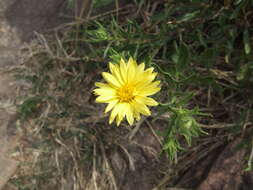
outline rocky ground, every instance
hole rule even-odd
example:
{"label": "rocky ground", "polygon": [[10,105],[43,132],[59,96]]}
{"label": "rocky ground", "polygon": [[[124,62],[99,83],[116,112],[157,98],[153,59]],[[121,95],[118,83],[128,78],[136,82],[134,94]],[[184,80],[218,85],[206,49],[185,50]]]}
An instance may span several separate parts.
{"label": "rocky ground", "polygon": [[[63,0],[53,0],[55,1],[47,0],[41,1],[25,0],[21,1],[17,0],[1,0],[0,3],[0,148],[0,190],[15,171],[19,163],[9,157],[13,149],[18,142],[18,138],[15,132],[16,120],[15,114],[16,110],[15,105],[17,92],[20,88],[20,86],[13,76],[12,69],[19,67],[22,62],[22,56],[20,56],[20,51],[23,45],[31,40],[36,32],[41,32],[60,24],[66,19],[67,14],[71,12],[67,8],[67,1]],[[70,16],[74,15],[67,15]]]}
{"label": "rocky ground", "polygon": [[18,51],[21,43],[18,37],[12,27],[8,24],[5,16],[5,12],[8,8],[11,5],[12,1],[1,1],[0,4],[0,147],[1,145],[0,154],[0,190],[8,180],[10,176],[14,173],[19,163],[9,157],[9,154],[15,145],[17,143],[11,139],[15,137],[13,136],[10,137],[7,132],[7,128],[11,125],[15,125],[15,106],[14,106],[16,90],[15,87],[15,80],[12,75],[9,71],[10,68],[18,64]]}

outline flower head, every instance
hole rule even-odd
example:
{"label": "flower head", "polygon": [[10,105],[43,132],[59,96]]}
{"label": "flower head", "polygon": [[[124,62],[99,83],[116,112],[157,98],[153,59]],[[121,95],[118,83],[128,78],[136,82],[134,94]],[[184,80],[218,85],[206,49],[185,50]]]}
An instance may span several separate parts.
{"label": "flower head", "polygon": [[160,91],[160,81],[153,82],[157,74],[152,67],[145,70],[145,65],[146,64],[142,63],[138,65],[134,59],[130,58],[127,63],[122,59],[119,64],[109,63],[110,73],[104,72],[101,74],[107,83],[98,82],[94,84],[98,87],[94,91],[95,95],[97,95],[96,102],[101,103],[106,103],[108,104],[105,110],[105,113],[111,111],[109,122],[110,124],[116,119],[117,127],[125,117],[131,126],[135,120],[140,120],[140,114],[147,115],[152,114],[147,106],[157,106],[158,104],[153,98],[148,97]]}

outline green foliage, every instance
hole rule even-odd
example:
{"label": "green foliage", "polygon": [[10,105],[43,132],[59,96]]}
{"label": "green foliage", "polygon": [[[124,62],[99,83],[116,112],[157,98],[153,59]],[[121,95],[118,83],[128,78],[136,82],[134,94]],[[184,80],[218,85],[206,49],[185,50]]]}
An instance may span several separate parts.
{"label": "green foliage", "polygon": [[68,7],[73,9],[75,4],[74,5],[75,1],[73,0],[67,0],[68,6]]}
{"label": "green foliage", "polygon": [[94,0],[93,3],[94,3],[94,7],[97,8],[101,8],[101,7],[109,5],[115,1],[116,0]]}
{"label": "green foliage", "polygon": [[43,98],[39,96],[34,96],[36,97],[30,97],[25,100],[24,101],[19,107],[19,111],[21,119],[23,120],[28,118],[29,117],[30,117],[35,114],[43,100]]}
{"label": "green foliage", "polygon": [[[246,131],[242,124],[252,121],[252,97],[253,75],[252,32],[252,20],[253,16],[251,11],[252,1],[248,0],[203,1],[199,0],[172,0],[157,4],[143,0],[137,1],[133,15],[130,9],[127,16],[121,16],[119,11],[116,15],[110,14],[79,24],[78,30],[74,27],[64,33],[61,47],[57,50],[57,44],[53,44],[52,48],[56,56],[37,71],[37,75],[33,75],[26,77],[34,83],[35,92],[41,92],[51,86],[47,83],[52,83],[55,89],[50,89],[64,95],[57,97],[53,97],[56,110],[51,114],[56,118],[63,118],[72,115],[78,118],[85,119],[90,113],[84,108],[80,114],[80,108],[76,105],[69,98],[75,88],[79,89],[85,77],[92,73],[88,78],[95,77],[97,72],[106,68],[109,61],[117,62],[122,58],[134,57],[139,62],[145,62],[147,67],[153,66],[159,74],[159,78],[162,82],[162,91],[156,98],[161,102],[157,116],[165,115],[166,129],[163,133],[164,138],[163,150],[171,160],[175,160],[181,151],[187,151],[194,144],[194,140],[203,135],[212,134],[213,129],[202,130],[202,124],[209,126],[222,124],[232,126],[230,130],[221,128],[224,141]],[[42,100],[41,98],[26,100],[20,108],[21,117],[25,118],[32,114]],[[113,0],[95,0],[94,7],[101,7],[114,2]],[[51,75],[47,74],[57,66],[52,60],[61,62],[58,66],[64,70],[64,74],[52,71]],[[149,13],[150,6],[154,8]]]}
{"label": "green foliage", "polygon": [[[203,133],[197,120],[205,118],[210,115],[214,115],[217,113],[211,112],[204,114],[196,109],[199,107],[206,109],[213,109],[212,107],[218,106],[223,99],[234,94],[238,94],[236,97],[241,99],[245,104],[249,100],[244,98],[242,89],[252,84],[252,64],[250,60],[253,58],[251,48],[251,35],[253,31],[249,26],[251,13],[246,11],[249,10],[251,1],[246,0],[238,1],[224,1],[224,4],[213,1],[178,1],[170,1],[160,6],[160,10],[153,13],[147,21],[140,22],[141,19],[128,19],[118,22],[113,17],[105,18],[89,23],[85,31],[81,34],[85,40],[90,46],[90,56],[94,58],[98,56],[107,59],[118,60],[122,57],[127,57],[131,56],[135,58],[140,62],[144,61],[149,66],[154,66],[160,74],[163,82],[163,93],[169,96],[169,100],[166,98],[160,98],[161,101],[166,103],[161,105],[168,105],[164,111],[171,113],[168,119],[168,129],[165,134],[164,151],[168,153],[170,159],[174,159],[179,150],[183,150],[185,146],[182,143],[182,136],[188,145],[192,144],[193,137],[196,137]],[[218,99],[203,93],[201,98],[197,97],[197,91],[211,91]],[[181,100],[187,94],[194,94],[190,99]],[[190,109],[187,106],[193,102],[197,106]],[[220,118],[213,117],[212,122],[217,122]],[[144,6],[146,1],[142,1],[138,6]],[[225,122],[230,122],[235,118],[228,118],[228,121],[222,120]],[[238,115],[242,115],[242,112],[238,110]],[[222,105],[226,107],[228,102],[226,102]],[[176,99],[177,104],[172,103]],[[208,105],[204,101],[208,100]]]}
{"label": "green foliage", "polygon": [[200,134],[204,134],[204,132],[201,128],[200,124],[196,121],[196,117],[203,116],[207,116],[209,115],[199,112],[197,108],[190,110],[186,108],[186,104],[192,96],[193,95],[189,95],[182,99],[179,99],[175,97],[173,97],[169,103],[165,104],[161,104],[161,108],[163,112],[165,112],[169,113],[168,119],[167,117],[168,123],[167,130],[164,135],[165,136],[164,140],[163,151],[166,152],[170,160],[176,160],[178,151],[183,150],[185,149],[179,144],[182,144],[182,136],[188,146],[192,146],[192,140],[194,137],[198,137]]}

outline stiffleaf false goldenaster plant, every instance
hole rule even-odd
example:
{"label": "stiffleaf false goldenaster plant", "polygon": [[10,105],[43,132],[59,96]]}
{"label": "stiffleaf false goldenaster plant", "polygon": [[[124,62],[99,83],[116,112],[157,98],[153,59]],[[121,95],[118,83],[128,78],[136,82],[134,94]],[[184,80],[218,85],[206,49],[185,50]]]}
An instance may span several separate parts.
{"label": "stiffleaf false goldenaster plant", "polygon": [[95,86],[99,87],[94,90],[95,95],[97,95],[96,102],[99,103],[106,103],[108,104],[105,110],[105,113],[111,111],[109,122],[110,124],[116,119],[116,123],[118,127],[125,116],[131,126],[135,120],[140,120],[141,114],[146,115],[151,115],[150,109],[146,106],[157,106],[158,104],[153,98],[148,97],[160,91],[160,81],[153,82],[156,77],[157,73],[152,71],[155,69],[152,67],[145,70],[145,65],[146,64],[142,63],[138,65],[136,61],[130,58],[127,63],[122,59],[119,64],[109,63],[109,68],[111,73],[105,72],[101,73],[103,77],[107,83],[97,82],[96,81]]}

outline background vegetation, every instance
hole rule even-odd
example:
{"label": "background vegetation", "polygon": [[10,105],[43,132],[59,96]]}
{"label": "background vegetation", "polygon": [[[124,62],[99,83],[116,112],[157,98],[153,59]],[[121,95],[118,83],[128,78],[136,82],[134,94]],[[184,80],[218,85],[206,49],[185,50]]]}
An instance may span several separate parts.
{"label": "background vegetation", "polygon": [[[59,189],[65,187],[71,189],[120,189],[117,174],[112,156],[116,151],[126,159],[128,164],[126,171],[138,168],[134,161],[130,145],[135,144],[153,154],[158,164],[156,184],[152,188],[177,187],[180,176],[215,149],[241,137],[240,148],[246,149],[248,153],[244,160],[246,170],[251,170],[252,157],[250,156],[252,137],[252,74],[253,68],[252,55],[252,0],[223,1],[181,0],[155,0],[157,1],[139,0],[125,2],[102,0],[93,1],[92,11],[108,5],[111,10],[95,15],[88,15],[87,19],[79,18],[74,22],[66,24],[45,35],[38,34],[36,43],[28,48],[29,56],[25,63],[25,69],[19,71],[17,77],[24,79],[32,85],[26,97],[20,97],[23,101],[19,108],[20,119],[24,126],[20,129],[26,140],[19,150],[24,158],[19,175],[13,178],[11,183],[20,189]],[[108,70],[108,61],[118,62],[121,57],[128,59],[130,56],[155,68],[162,83],[162,91],[154,98],[161,103],[158,107],[152,110],[152,116],[143,119],[132,128],[125,123],[119,128],[108,125],[108,116],[103,114],[104,105],[95,105],[92,91],[95,81],[101,80],[100,72]],[[150,143],[138,144],[139,134],[150,133],[157,141],[149,147]],[[193,188],[197,186],[196,182],[188,186]]]}

